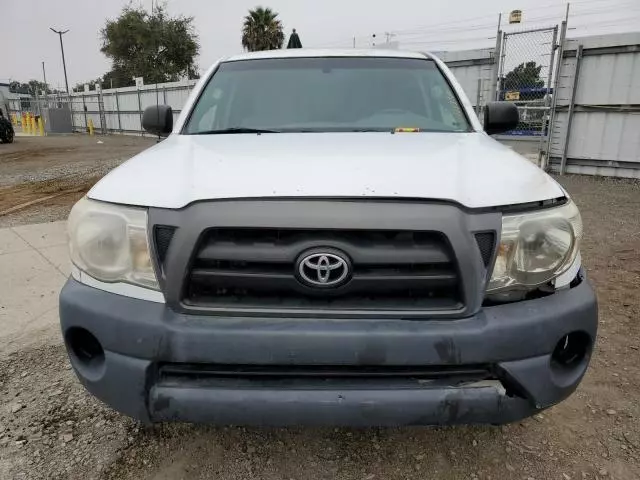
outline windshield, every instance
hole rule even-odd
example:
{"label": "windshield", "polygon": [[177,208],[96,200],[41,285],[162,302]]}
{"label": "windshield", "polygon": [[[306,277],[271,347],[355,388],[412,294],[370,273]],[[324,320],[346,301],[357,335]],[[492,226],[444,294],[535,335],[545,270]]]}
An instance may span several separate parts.
{"label": "windshield", "polygon": [[183,132],[189,134],[295,132],[374,131],[394,131],[398,129],[415,129],[422,131],[455,132],[469,131],[469,124],[459,103],[450,86],[434,62],[430,59],[341,57],[337,58],[295,58],[248,60],[222,63],[207,84],[195,106]]}

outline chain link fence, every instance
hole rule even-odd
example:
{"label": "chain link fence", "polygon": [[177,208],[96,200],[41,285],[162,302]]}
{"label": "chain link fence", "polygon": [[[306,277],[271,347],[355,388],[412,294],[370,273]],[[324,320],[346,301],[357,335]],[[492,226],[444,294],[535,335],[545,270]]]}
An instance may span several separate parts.
{"label": "chain link fence", "polygon": [[548,135],[548,128],[552,91],[551,84],[553,75],[554,55],[557,41],[558,27],[547,28],[508,33],[503,34],[500,56],[497,96],[497,100],[503,100],[512,102],[516,104],[520,113],[520,122],[517,128],[508,133],[515,136],[540,136],[544,137]]}

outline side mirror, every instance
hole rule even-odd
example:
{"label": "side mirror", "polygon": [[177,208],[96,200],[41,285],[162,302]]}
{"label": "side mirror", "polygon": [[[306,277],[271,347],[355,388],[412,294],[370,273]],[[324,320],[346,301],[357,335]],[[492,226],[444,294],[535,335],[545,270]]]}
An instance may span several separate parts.
{"label": "side mirror", "polygon": [[142,127],[151,134],[165,137],[169,135],[173,128],[173,115],[171,107],[166,105],[158,105],[156,106],[151,106],[146,108],[143,114],[142,121]]}
{"label": "side mirror", "polygon": [[516,105],[510,102],[503,101],[499,102],[489,102],[484,109],[484,129],[489,135],[501,133],[512,130],[517,127],[519,120],[519,113]]}

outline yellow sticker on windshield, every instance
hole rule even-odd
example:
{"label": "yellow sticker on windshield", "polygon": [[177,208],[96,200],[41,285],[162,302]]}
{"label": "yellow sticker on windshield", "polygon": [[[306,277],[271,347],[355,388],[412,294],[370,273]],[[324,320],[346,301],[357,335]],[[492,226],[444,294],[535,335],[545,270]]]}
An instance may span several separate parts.
{"label": "yellow sticker on windshield", "polygon": [[420,128],[414,127],[397,127],[399,128],[395,128],[395,132],[398,133],[407,133],[420,132]]}

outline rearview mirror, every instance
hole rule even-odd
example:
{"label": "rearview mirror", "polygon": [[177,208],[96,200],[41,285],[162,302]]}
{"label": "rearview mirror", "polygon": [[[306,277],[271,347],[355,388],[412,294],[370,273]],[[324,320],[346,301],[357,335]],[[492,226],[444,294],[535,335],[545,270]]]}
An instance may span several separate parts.
{"label": "rearview mirror", "polygon": [[489,135],[501,133],[512,130],[517,127],[519,120],[519,113],[516,105],[510,102],[500,101],[502,102],[489,102],[484,109],[484,129]]}
{"label": "rearview mirror", "polygon": [[169,135],[173,128],[173,115],[171,107],[166,105],[157,105],[155,106],[151,106],[146,108],[143,114],[142,121],[142,127],[151,134],[165,137]]}

